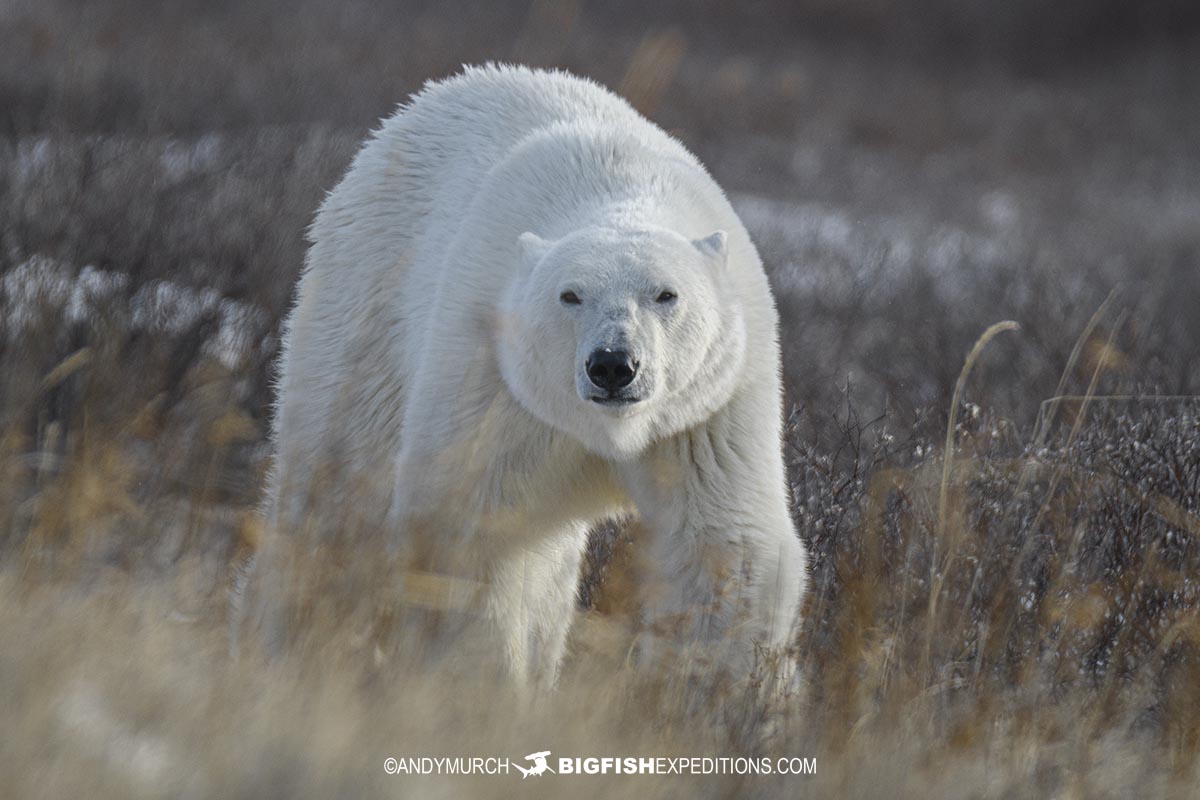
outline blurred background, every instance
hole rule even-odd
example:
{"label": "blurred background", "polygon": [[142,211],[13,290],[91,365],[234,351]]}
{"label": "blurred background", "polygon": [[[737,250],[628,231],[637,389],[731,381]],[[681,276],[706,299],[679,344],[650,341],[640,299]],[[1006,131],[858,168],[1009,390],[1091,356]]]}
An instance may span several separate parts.
{"label": "blurred background", "polygon": [[[687,2],[272,2],[50,2],[6,2],[0,32],[0,255],[5,272],[42,257],[74,273],[88,266],[129,276],[126,292],[157,278],[216,291],[265,311],[256,336],[270,332],[286,309],[304,251],[303,232],[322,193],[336,183],[362,137],[426,80],[453,74],[464,62],[509,61],[567,68],[616,89],[697,153],[729,193],[760,245],[784,312],[788,383],[793,401],[818,415],[849,387],[865,403],[909,415],[925,407],[945,407],[965,351],[986,324],[1011,316],[1025,329],[984,365],[1010,377],[986,382],[989,400],[1021,426],[1031,426],[1037,403],[1052,393],[1077,333],[1112,289],[1122,287],[1124,301],[1146,303],[1118,344],[1141,355],[1123,380],[1158,392],[1189,393],[1200,379],[1197,316],[1200,106],[1199,7],[1184,1],[1071,0],[1063,3],[914,0]],[[256,419],[264,415],[267,395],[260,384],[250,400]]]}
{"label": "blurred background", "polygon": [[[981,796],[1019,786],[1092,794],[1114,742],[1137,738],[1146,766],[1105,784],[1114,797],[1191,775],[1200,741],[1197,688],[1200,479],[1200,364],[1200,5],[1186,0],[869,0],[366,2],[360,0],[99,2],[7,0],[0,5],[0,578],[8,601],[0,637],[30,641],[28,659],[0,660],[0,695],[14,698],[6,728],[44,725],[46,741],[75,741],[46,718],[79,664],[110,663],[114,683],[79,713],[123,718],[130,674],[147,683],[187,678],[213,696],[240,690],[188,672],[197,662],[219,672],[221,620],[234,565],[256,542],[252,512],[268,457],[272,362],[305,250],[304,229],[368,132],[427,80],[451,75],[465,63],[504,61],[565,68],[610,86],[694,151],[726,190],[759,246],[781,309],[791,478],[799,530],[814,551],[813,598],[800,646],[815,698],[804,713],[828,733],[796,740],[845,754],[854,732],[876,724],[890,742],[902,717],[928,749],[871,767],[847,758],[833,788],[992,752],[986,729],[1036,743],[1047,755],[1004,765],[976,787]],[[180,727],[181,710],[165,700],[117,727],[135,740],[147,726],[206,743],[244,714],[260,721],[277,712],[246,703],[210,711],[208,727]],[[605,611],[604,581],[631,538],[617,525],[595,536],[581,606]],[[55,760],[44,749],[3,745],[0,758],[38,790]],[[94,650],[61,654],[98,604],[116,632]],[[256,745],[301,773],[308,746],[261,734]],[[1020,323],[987,344],[952,402],[968,350],[990,324]],[[115,797],[130,785],[103,747],[93,756]],[[225,777],[248,796],[265,787],[241,766]],[[183,666],[149,647],[206,654]],[[958,470],[944,469],[948,427]],[[1058,697],[1057,718],[1036,700]],[[152,772],[148,794],[169,784]]]}

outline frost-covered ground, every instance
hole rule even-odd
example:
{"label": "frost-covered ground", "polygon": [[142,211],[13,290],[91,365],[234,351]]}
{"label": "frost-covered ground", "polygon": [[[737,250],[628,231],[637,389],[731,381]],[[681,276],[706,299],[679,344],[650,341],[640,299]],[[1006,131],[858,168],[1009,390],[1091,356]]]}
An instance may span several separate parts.
{"label": "frost-covered ground", "polygon": [[260,338],[267,316],[265,309],[224,297],[211,288],[199,289],[155,279],[133,288],[128,274],[97,269],[89,265],[78,271],[45,258],[36,257],[6,272],[0,279],[0,306],[8,340],[19,344],[50,320],[60,329],[87,325],[108,314],[119,314],[122,333],[167,339],[179,336],[208,321],[212,327],[204,342],[200,353],[231,369],[274,348],[273,336]]}
{"label": "frost-covered ground", "polygon": [[[1192,791],[1200,742],[1200,402],[1200,220],[1200,80],[1196,16],[1185,3],[1108,4],[915,0],[911,3],[628,3],[302,2],[74,4],[45,0],[0,7],[0,698],[0,773],[15,796],[152,796],[509,795],[512,780],[407,784],[381,774],[386,755],[615,751],[639,754],[766,752],[819,758],[816,779],[562,783],[525,781],[530,793],[686,795],[1138,796]],[[676,675],[636,676],[622,658],[626,587],[637,531],[616,527],[594,537],[584,596],[596,625],[581,628],[563,688],[541,704],[404,668],[371,552],[321,553],[302,647],[269,667],[228,662],[223,623],[232,572],[258,540],[254,509],[266,463],[272,361],[313,211],[373,124],[423,80],[490,57],[566,66],[613,85],[697,152],[728,191],[761,250],[780,304],[790,420],[786,445],[798,527],[814,552],[812,601],[796,649],[808,687],[763,725],[752,697],[705,694]],[[1017,321],[983,348],[954,407],[951,398],[970,347],[990,324]]]}

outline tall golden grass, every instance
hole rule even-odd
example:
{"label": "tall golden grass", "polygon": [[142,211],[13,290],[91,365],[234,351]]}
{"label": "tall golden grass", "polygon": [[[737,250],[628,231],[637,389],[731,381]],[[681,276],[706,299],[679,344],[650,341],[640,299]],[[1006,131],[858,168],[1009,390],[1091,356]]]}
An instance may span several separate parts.
{"label": "tall golden grass", "polygon": [[[985,331],[962,369],[942,451],[923,445],[902,458],[848,417],[849,463],[823,459],[789,431],[793,478],[802,489],[823,478],[833,489],[799,501],[800,528],[817,555],[805,623],[792,651],[804,680],[781,701],[764,696],[771,665],[748,683],[728,683],[684,663],[652,673],[629,657],[636,634],[634,559],[618,546],[575,631],[566,672],[554,692],[535,696],[499,680],[489,653],[467,647],[453,659],[416,660],[402,622],[419,609],[428,625],[461,611],[455,584],[432,574],[396,593],[374,530],[345,531],[305,556],[291,612],[300,626],[294,642],[276,659],[229,655],[227,621],[235,572],[259,540],[253,488],[262,478],[262,459],[244,457],[262,438],[259,425],[228,402],[228,375],[211,363],[193,368],[168,405],[160,395],[119,411],[104,402],[112,377],[101,353],[82,349],[49,371],[28,402],[35,411],[47,390],[74,387],[77,414],[30,427],[21,416],[0,435],[0,543],[0,697],[0,771],[12,796],[171,797],[512,796],[518,776],[395,778],[382,771],[388,755],[503,755],[521,764],[526,753],[547,748],[560,755],[755,755],[817,758],[816,776],[599,776],[585,780],[548,776],[519,788],[536,796],[713,796],[1110,797],[1194,794],[1200,736],[1199,519],[1196,506],[1196,409],[1186,401],[1124,432],[1085,418],[1105,357],[1090,363],[1086,393],[1072,404],[1056,397],[1053,408],[1070,422],[1057,431],[1047,410],[1032,446],[1012,452],[1005,423],[968,404],[970,373],[994,335],[1015,327],[1004,322]],[[1183,426],[1181,452],[1161,454],[1185,483],[1167,489],[1094,458],[1106,442],[1138,452],[1157,448],[1153,426]],[[1083,332],[1076,354],[1098,341],[1111,351],[1123,317],[1105,306]]]}

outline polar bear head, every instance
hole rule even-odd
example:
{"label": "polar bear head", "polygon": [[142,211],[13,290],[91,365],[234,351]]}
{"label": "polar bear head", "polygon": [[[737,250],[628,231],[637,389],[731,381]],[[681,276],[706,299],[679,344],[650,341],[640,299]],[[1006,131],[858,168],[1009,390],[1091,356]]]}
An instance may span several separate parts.
{"label": "polar bear head", "polygon": [[634,457],[653,441],[695,425],[730,399],[743,365],[746,335],[741,306],[730,289],[727,237],[721,230],[695,241],[663,228],[620,229],[596,227],[577,230],[555,241],[527,232],[518,239],[519,270],[502,304],[498,354],[502,374],[510,391],[527,410],[546,423],[579,439],[588,450],[605,457],[626,460]]}

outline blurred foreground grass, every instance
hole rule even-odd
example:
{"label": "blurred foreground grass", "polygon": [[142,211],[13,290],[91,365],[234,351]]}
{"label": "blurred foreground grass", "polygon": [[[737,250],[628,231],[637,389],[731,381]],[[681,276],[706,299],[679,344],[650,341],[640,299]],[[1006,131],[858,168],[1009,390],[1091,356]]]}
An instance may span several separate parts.
{"label": "blurred foreground grass", "polygon": [[[1200,736],[1200,401],[1184,398],[1069,396],[1049,404],[1035,440],[1025,443],[1010,423],[971,403],[969,379],[952,434],[953,463],[918,430],[896,430],[885,417],[865,422],[850,404],[840,427],[844,445],[831,453],[805,435],[797,410],[786,441],[800,526],[814,550],[813,592],[794,654],[803,668],[804,687],[767,711],[751,687],[734,688],[681,669],[646,675],[629,665],[621,596],[632,549],[620,533],[598,538],[588,572],[589,623],[578,627],[562,686],[549,696],[529,697],[490,677],[486,653],[424,671],[409,659],[392,623],[401,612],[375,548],[329,543],[311,558],[303,637],[274,663],[228,657],[227,614],[236,569],[257,538],[252,500],[263,465],[259,428],[236,404],[237,368],[200,354],[175,385],[138,397],[117,354],[80,350],[43,378],[29,410],[50,407],[45,393],[72,394],[71,412],[49,421],[44,410],[3,431],[0,596],[0,722],[6,731],[0,766],[15,796],[173,796],[316,797],[364,794],[510,796],[514,777],[417,779],[384,775],[387,755],[506,755],[518,764],[525,753],[548,748],[560,755],[752,755],[817,757],[817,776],[673,777],[605,776],[572,783],[569,791],[590,796],[862,795],[927,796],[1188,796],[1194,791]],[[526,790],[558,797],[567,779],[546,778]]]}

